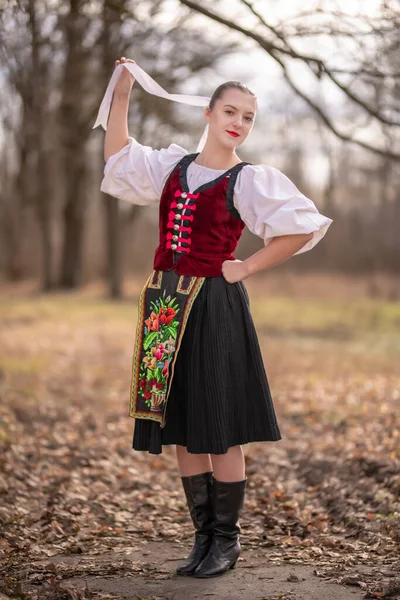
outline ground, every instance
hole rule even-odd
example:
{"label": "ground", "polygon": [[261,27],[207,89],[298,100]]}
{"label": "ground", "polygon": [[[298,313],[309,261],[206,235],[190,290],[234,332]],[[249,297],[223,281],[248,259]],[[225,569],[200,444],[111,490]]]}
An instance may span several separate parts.
{"label": "ground", "polygon": [[276,443],[244,444],[248,485],[241,525],[242,556],[235,570],[212,580],[176,577],[173,570],[190,549],[194,531],[188,516],[172,445],[157,456],[131,450],[134,420],[128,417],[131,359],[136,317],[136,296],[141,282],[133,282],[127,300],[108,303],[97,288],[88,288],[77,294],[36,295],[31,288],[5,288],[0,303],[0,597],[53,599],[108,598],[182,600],[208,597],[253,600],[286,598],[296,600],[400,597],[400,369],[400,304],[392,295],[389,299],[365,297],[365,287],[354,281],[330,278],[320,285],[315,278],[288,278],[282,286],[274,278],[249,280],[247,285],[283,439]]}

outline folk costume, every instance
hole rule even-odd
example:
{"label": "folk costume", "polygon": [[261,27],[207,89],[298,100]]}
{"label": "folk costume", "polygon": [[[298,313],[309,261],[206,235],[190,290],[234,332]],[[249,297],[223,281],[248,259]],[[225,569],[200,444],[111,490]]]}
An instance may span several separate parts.
{"label": "folk costume", "polygon": [[324,235],[330,223],[287,177],[272,167],[242,163],[226,171],[218,171],[198,165],[195,161],[197,156],[174,144],[160,151],[141,145],[131,137],[127,146],[107,161],[101,191],[133,203],[141,204],[160,203],[160,236],[154,259],[154,269],[140,295],[139,314],[133,365],[131,399],[129,415],[136,419],[132,448],[159,454],[165,444],[186,445],[188,452],[222,454],[231,446],[256,441],[278,441],[281,437],[250,311],[246,289],[242,282],[230,284],[222,276],[222,262],[234,259],[234,251],[245,226],[268,242],[277,235],[313,232],[313,237],[298,253],[311,249]]}
{"label": "folk costume", "polygon": [[[129,415],[136,419],[132,445],[134,449],[160,454],[164,444],[180,444],[192,453],[226,454],[229,447],[254,441],[278,441],[281,437],[250,309],[248,296],[243,282],[229,284],[222,275],[222,264],[227,260],[234,260],[234,252],[245,225],[268,244],[275,236],[310,232],[314,235],[296,254],[310,250],[325,234],[332,220],[320,214],[311,200],[305,197],[285,175],[270,166],[241,163],[228,170],[220,171],[198,165],[195,161],[197,156],[174,144],[160,151],[141,145],[130,136],[128,145],[107,160],[101,185],[103,192],[135,204],[159,203],[159,244],[155,252],[153,270],[141,292],[133,364]],[[190,514],[196,531],[194,548],[176,570],[177,574],[205,578],[217,576],[236,566],[240,554],[239,519],[243,505],[247,480],[225,482],[216,480],[212,471],[181,478]],[[209,98],[170,95],[135,64],[129,63],[118,66],[114,72],[100,108],[95,125],[106,127],[114,87],[122,68],[127,68],[147,91],[171,100],[202,106],[208,105]]]}

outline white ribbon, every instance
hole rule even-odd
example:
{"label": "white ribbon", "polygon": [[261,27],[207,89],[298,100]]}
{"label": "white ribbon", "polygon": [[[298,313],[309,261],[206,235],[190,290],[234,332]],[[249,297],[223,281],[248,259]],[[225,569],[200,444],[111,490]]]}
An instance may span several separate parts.
{"label": "white ribbon", "polygon": [[100,106],[99,111],[93,129],[100,125],[106,130],[111,106],[112,98],[115,87],[123,68],[126,68],[135,78],[143,88],[147,92],[165,99],[190,105],[197,106],[209,106],[210,97],[192,95],[172,94],[167,92],[153,79],[142,69],[135,63],[122,63],[116,67],[111,78]]}

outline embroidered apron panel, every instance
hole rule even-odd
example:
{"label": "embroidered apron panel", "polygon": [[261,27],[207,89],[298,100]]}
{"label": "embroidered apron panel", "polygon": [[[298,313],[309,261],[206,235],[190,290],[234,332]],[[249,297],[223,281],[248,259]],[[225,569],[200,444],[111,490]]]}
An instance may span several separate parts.
{"label": "embroidered apron panel", "polygon": [[138,318],[132,368],[132,375],[129,416],[157,421],[161,427],[165,427],[165,414],[176,361],[188,318],[194,302],[206,278],[204,277],[178,275],[175,271],[162,271],[154,270],[140,293],[138,307]]}

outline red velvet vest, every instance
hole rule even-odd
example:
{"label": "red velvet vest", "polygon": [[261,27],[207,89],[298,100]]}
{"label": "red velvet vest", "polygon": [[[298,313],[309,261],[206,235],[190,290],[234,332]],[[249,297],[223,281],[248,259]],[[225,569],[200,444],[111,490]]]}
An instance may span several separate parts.
{"label": "red velvet vest", "polygon": [[192,154],[184,157],[176,166],[165,183],[160,201],[159,224],[160,234],[154,260],[154,269],[162,271],[174,270],[179,275],[206,277],[214,277],[222,275],[222,263],[226,260],[234,260],[234,252],[245,225],[233,205],[233,190],[238,173],[247,163],[240,163],[214,180],[201,186],[191,194],[187,184],[186,172],[190,162],[196,158],[199,154]]}

